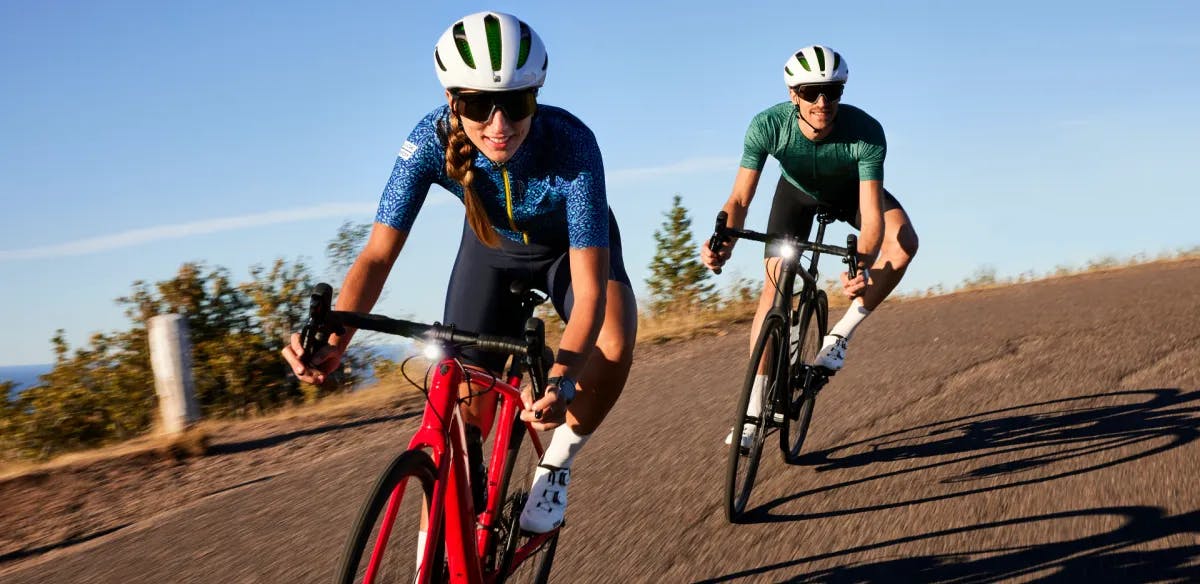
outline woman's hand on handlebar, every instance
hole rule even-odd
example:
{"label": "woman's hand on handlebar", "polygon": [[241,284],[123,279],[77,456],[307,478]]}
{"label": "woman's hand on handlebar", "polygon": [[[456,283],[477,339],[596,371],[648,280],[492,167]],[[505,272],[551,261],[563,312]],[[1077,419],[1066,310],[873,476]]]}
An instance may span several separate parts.
{"label": "woman's hand on handlebar", "polygon": [[532,427],[539,432],[553,429],[565,422],[568,402],[560,394],[556,385],[551,384],[547,387],[545,395],[535,403],[532,397],[532,387],[528,384],[522,389],[521,398],[525,408],[520,415],[521,421],[530,422]]}
{"label": "woman's hand on handlebar", "polygon": [[304,361],[305,352],[302,346],[300,334],[294,332],[291,336],[291,343],[281,351],[283,356],[299,380],[318,385],[324,383],[327,375],[339,366],[343,352],[333,345],[326,344],[318,349],[308,361],[311,365],[305,366]]}

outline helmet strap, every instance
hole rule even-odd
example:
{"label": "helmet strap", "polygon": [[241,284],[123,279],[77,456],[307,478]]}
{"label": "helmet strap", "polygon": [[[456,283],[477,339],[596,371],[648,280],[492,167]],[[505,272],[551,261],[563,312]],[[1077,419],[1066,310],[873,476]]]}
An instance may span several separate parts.
{"label": "helmet strap", "polygon": [[804,116],[798,104],[793,103],[797,116],[800,120],[812,130],[815,135],[819,135],[821,131],[819,131],[808,122]]}

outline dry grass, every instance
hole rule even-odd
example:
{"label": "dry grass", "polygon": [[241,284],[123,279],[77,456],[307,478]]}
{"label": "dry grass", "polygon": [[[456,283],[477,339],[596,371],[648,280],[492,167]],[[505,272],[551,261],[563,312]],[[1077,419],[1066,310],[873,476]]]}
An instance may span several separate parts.
{"label": "dry grass", "polygon": [[1155,257],[1142,253],[1127,257],[1106,256],[1091,260],[1080,266],[1058,265],[1054,270],[1040,274],[1032,270],[1013,276],[998,276],[993,267],[981,267],[957,285],[949,288],[939,284],[922,291],[892,295],[889,300],[903,301],[940,296],[972,291],[990,289],[1093,273],[1099,273],[1119,270],[1139,265],[1158,263],[1168,263],[1200,259],[1200,246],[1159,253]]}
{"label": "dry grass", "polygon": [[[411,399],[419,390],[401,376],[395,375],[353,392],[328,396],[315,403],[290,406],[265,415],[239,420],[203,420],[177,435],[150,434],[109,446],[64,454],[43,462],[16,460],[0,460],[0,480],[37,472],[42,472],[72,466],[89,464],[101,461],[150,455],[157,458],[181,460],[206,454],[210,443],[214,437],[246,424],[266,424],[310,418],[334,418],[398,406]],[[426,371],[425,363],[415,360],[406,368],[410,377],[419,382]]]}
{"label": "dry grass", "polygon": [[[179,436],[149,435],[108,447],[62,455],[44,463],[0,460],[0,479],[74,465],[147,454],[176,459],[204,455],[212,437],[241,424],[345,416],[358,412],[395,406],[411,398],[418,390],[396,370],[373,385],[353,392],[328,396],[315,403],[294,406],[249,420],[214,420],[201,422]],[[1024,273],[1017,276],[998,277],[993,269],[983,268],[950,290],[938,285],[924,291],[893,296],[889,301],[907,301],[1089,273],[1117,270],[1140,264],[1200,259],[1200,246],[1151,257],[1143,254],[1121,259],[1107,257],[1076,267],[1061,266],[1046,274]],[[730,325],[749,322],[754,313],[755,300],[728,300],[716,310],[654,316],[641,315],[639,320],[638,343],[657,344],[715,334],[724,334]],[[848,304],[833,281],[825,281],[831,309],[841,308]],[[426,373],[427,363],[416,359],[407,364],[405,371],[410,379],[420,382]],[[548,340],[555,346],[561,331],[560,327],[547,327]]]}

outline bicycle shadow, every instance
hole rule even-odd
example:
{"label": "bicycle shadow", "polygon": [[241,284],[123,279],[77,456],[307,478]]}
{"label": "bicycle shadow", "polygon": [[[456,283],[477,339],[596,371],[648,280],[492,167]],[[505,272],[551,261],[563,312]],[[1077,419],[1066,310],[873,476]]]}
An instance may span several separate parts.
{"label": "bicycle shadow", "polygon": [[[837,516],[895,508],[1055,480],[1127,463],[1186,445],[1200,436],[1200,391],[1183,392],[1178,387],[1112,392],[1047,401],[991,411],[907,429],[810,453],[802,462],[820,472],[891,462],[938,458],[936,461],[820,487],[778,498],[746,512],[745,522],[767,523]],[[805,497],[873,481],[892,479],[919,472],[925,478],[933,470],[954,465],[974,465],[970,470],[941,479],[941,483],[1001,482],[916,499],[841,510],[795,514],[774,514],[774,510]],[[1130,455],[1103,456],[1133,447],[1143,447]],[[1128,403],[1141,395],[1147,399]],[[1117,402],[1090,405],[1086,402]],[[1053,407],[1061,408],[1054,411],[1041,411]]]}
{"label": "bicycle shadow", "polygon": [[1151,542],[1174,536],[1200,533],[1200,510],[1172,516],[1163,508],[1144,506],[1127,506],[1045,514],[932,532],[860,546],[728,574],[700,581],[712,583],[752,577],[828,559],[883,550],[889,547],[946,537],[965,542],[980,538],[985,530],[1012,529],[1025,533],[1045,533],[1053,531],[1038,528],[1037,523],[1085,518],[1123,517],[1124,524],[1110,531],[1063,541],[912,556],[896,550],[896,557],[848,564],[778,581],[799,583],[950,582],[984,583],[1015,579],[1049,582],[1179,582],[1200,580],[1200,544],[1194,543],[1158,549],[1146,549]]}
{"label": "bicycle shadow", "polygon": [[410,419],[422,415],[422,409],[396,414],[375,416],[368,418],[347,422],[322,424],[314,427],[256,439],[233,442],[224,442],[211,445],[206,449],[206,455],[223,455],[247,452],[279,445],[301,438],[345,430]]}

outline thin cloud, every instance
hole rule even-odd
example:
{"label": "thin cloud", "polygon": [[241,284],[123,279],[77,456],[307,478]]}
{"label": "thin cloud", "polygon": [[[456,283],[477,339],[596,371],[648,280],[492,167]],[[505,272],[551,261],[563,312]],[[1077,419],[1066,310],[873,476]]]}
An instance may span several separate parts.
{"label": "thin cloud", "polygon": [[306,208],[277,211],[137,229],[115,234],[83,239],[64,243],[18,250],[0,250],[0,262],[18,260],[53,258],[85,255],[140,245],[160,241],[185,238],[192,236],[315,219],[327,219],[332,216],[353,214],[358,215],[372,213],[376,208],[374,204],[354,203],[329,203]]}
{"label": "thin cloud", "polygon": [[732,157],[700,157],[685,160],[663,166],[618,170],[607,173],[608,182],[626,182],[700,172],[719,171],[734,172],[740,159]]}

